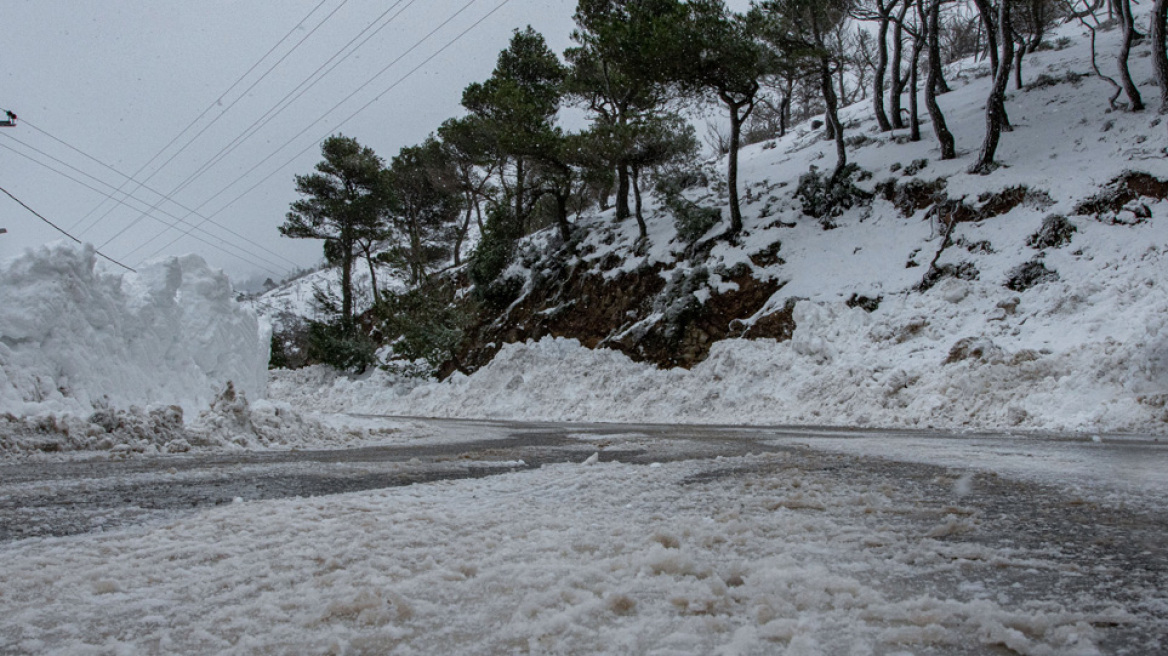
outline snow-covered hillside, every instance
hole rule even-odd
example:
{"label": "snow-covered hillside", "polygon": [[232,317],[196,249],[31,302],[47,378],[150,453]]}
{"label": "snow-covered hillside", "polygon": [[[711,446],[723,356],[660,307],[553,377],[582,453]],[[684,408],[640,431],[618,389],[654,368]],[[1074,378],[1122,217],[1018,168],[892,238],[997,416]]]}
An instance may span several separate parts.
{"label": "snow-covered hillside", "polygon": [[[278,325],[282,315],[288,314],[313,320],[322,320],[326,318],[317,306],[316,299],[318,290],[327,296],[339,298],[340,290],[340,270],[334,267],[325,267],[288,281],[268,291],[245,299],[243,305],[252,309],[263,319]],[[352,273],[355,309],[359,312],[367,310],[373,303],[370,271],[364,262],[358,262]],[[378,274],[379,289],[401,289],[402,281],[385,267],[380,267]]]}
{"label": "snow-covered hillside", "polygon": [[[667,213],[649,203],[650,244],[635,255],[635,223],[614,223],[610,214],[583,216],[576,225],[589,234],[577,250],[580,264],[601,270],[611,279],[648,270],[668,281],[691,276],[701,281],[691,293],[701,304],[736,288],[730,272],[748,270],[752,277],[780,286],[763,308],[739,323],[739,335],[793,304],[794,333],[790,340],[721,340],[693,370],[660,370],[614,351],[586,349],[573,340],[553,339],[510,345],[476,374],[422,385],[380,373],[361,379],[336,378],[319,390],[319,373],[280,373],[273,382],[273,396],[320,409],[436,416],[914,426],[1163,432],[1168,425],[1168,293],[1168,205],[1161,190],[1168,175],[1168,123],[1154,113],[1108,110],[1109,85],[1091,74],[1089,41],[1072,24],[1053,36],[1071,38],[1067,48],[1037,52],[1026,58],[1027,89],[1009,92],[1007,105],[1015,131],[1004,134],[997,158],[1004,165],[987,176],[967,174],[982,139],[989,63],[960,60],[947,71],[953,91],[939,98],[958,145],[958,159],[942,162],[927,122],[922,142],[909,143],[904,132],[878,133],[867,102],[844,110],[851,159],[872,176],[860,186],[877,193],[873,202],[831,219],[831,230],[803,214],[792,192],[812,165],[828,171],[834,163],[833,145],[804,123],[783,139],[746,148],[741,152],[745,227],[740,243],[717,242],[704,260],[687,259]],[[938,199],[963,216],[935,264],[948,273],[923,292],[916,289],[943,243],[943,225],[930,209]],[[1135,79],[1147,84],[1152,75],[1146,44],[1133,56]],[[658,311],[611,328],[628,333],[664,318]],[[1118,33],[1101,33],[1099,53],[1112,53]],[[710,204],[719,198],[712,189],[693,194]],[[518,267],[510,273],[531,277],[532,271]]]}

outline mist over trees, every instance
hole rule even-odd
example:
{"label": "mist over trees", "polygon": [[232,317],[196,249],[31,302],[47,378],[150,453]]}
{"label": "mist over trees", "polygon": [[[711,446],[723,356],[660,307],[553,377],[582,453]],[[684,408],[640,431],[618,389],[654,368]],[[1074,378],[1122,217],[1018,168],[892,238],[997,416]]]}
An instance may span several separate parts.
{"label": "mist over trees", "polygon": [[[1113,86],[1112,108],[1141,112],[1145,103],[1127,67],[1132,43],[1148,37],[1160,90],[1156,110],[1168,113],[1168,57],[1165,52],[1168,0],[1154,0],[1148,12],[1148,35],[1136,31],[1137,5],[1128,0],[755,0],[743,14],[731,11],[722,0],[578,0],[571,46],[559,56],[533,28],[516,29],[488,78],[468,85],[461,96],[465,114],[447,119],[421,144],[405,147],[386,161],[350,137],[335,135],[322,144],[323,159],[314,172],[294,178],[301,199],[292,204],[280,233],[287,237],[323,239],[326,262],[340,269],[340,303],[321,302],[332,313],[330,339],[361,343],[332,363],[357,369],[374,362],[370,333],[382,343],[397,343],[396,352],[432,361],[451,356],[466,317],[443,309],[455,298],[450,284],[437,284],[435,274],[454,267],[474,285],[473,300],[483,307],[503,309],[517,296],[516,282],[505,275],[524,236],[554,226],[552,248],[568,257],[581,237],[571,216],[590,209],[613,210],[614,221],[636,220],[642,247],[649,237],[642,204],[644,191],[653,188],[688,242],[701,238],[736,240],[742,230],[737,155],[741,146],[782,137],[793,124],[807,120],[835,145],[836,160],[829,176],[810,171],[801,183],[828,200],[851,192],[848,139],[839,109],[864,101],[881,132],[907,131],[906,139],[921,140],[922,99],[942,160],[970,151],[970,173],[989,173],[999,166],[998,145],[1011,129],[1006,90],[1026,85],[1025,56],[1048,46],[1046,37],[1059,21],[1076,21],[1092,32],[1113,26],[1123,34],[1112,78],[1095,62],[1094,73]],[[985,128],[980,150],[956,143],[938,99],[949,91],[944,65],[970,55],[987,67],[992,82],[984,104]],[[726,216],[717,208],[700,208],[681,197],[677,181],[700,167],[695,122],[715,116],[707,129],[707,146],[725,159]],[[352,271],[363,257],[371,275],[374,307],[360,316],[354,311]],[[559,115],[566,106],[583,111],[587,125],[579,129],[564,128]],[[406,291],[378,286],[378,267],[396,269]],[[443,336],[437,343],[425,342],[425,334]]]}

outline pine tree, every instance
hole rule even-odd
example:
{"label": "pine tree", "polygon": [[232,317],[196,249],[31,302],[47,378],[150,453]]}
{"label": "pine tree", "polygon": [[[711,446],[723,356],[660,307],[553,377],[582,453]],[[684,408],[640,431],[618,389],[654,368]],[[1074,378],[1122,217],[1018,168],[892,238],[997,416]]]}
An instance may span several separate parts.
{"label": "pine tree", "polygon": [[753,110],[761,88],[761,79],[778,69],[778,61],[774,52],[758,40],[754,23],[728,10],[722,0],[691,0],[683,5],[685,13],[682,19],[674,24],[667,40],[671,47],[662,55],[662,64],[670,67],[670,76],[685,91],[710,93],[728,109],[730,121],[727,179],[729,190],[730,228],[727,234],[732,237],[742,230],[742,218],[738,190],[738,153],[743,125]]}
{"label": "pine tree", "polygon": [[388,181],[395,193],[389,214],[398,259],[408,272],[411,285],[419,285],[433,265],[446,260],[456,233],[458,217],[462,208],[462,196],[459,192],[458,173],[444,151],[440,142],[432,137],[421,145],[403,148],[393,159],[388,170]]}
{"label": "pine tree", "polygon": [[635,131],[631,124],[652,118],[670,97],[668,78],[662,65],[658,26],[668,22],[670,16],[681,16],[682,7],[672,0],[580,0],[574,17],[577,27],[571,36],[578,45],[565,51],[565,57],[570,65],[566,88],[568,95],[593,115],[592,136],[609,140],[611,148],[590,148],[594,156],[605,155],[605,164],[616,171],[616,215],[618,220],[630,217],[631,164],[626,155],[629,151],[628,142]]}
{"label": "pine tree", "polygon": [[462,105],[483,122],[484,128],[489,132],[499,154],[509,160],[511,165],[510,188],[506,189],[514,205],[511,215],[520,225],[524,223],[536,199],[529,189],[529,165],[532,158],[559,147],[560,136],[554,126],[562,97],[565,69],[540,34],[528,26],[524,31],[516,30],[507,49],[501,52],[491,78],[481,83],[472,83],[463,92]]}
{"label": "pine tree", "polygon": [[341,268],[341,324],[347,329],[353,326],[352,266],[361,240],[375,239],[384,233],[386,211],[392,198],[383,162],[370,148],[361,146],[355,139],[335,134],[323,141],[321,149],[324,159],[315,166],[316,172],[295,177],[297,192],[305,197],[292,203],[284,224],[279,227],[280,234],[287,237],[325,240],[325,258]]}

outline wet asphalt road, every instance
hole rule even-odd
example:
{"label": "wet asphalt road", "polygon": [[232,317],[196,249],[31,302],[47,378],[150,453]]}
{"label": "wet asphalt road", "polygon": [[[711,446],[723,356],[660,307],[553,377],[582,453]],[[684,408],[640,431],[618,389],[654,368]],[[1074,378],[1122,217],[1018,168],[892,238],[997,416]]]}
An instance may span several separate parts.
{"label": "wet asphalt road", "polygon": [[[437,444],[382,446],[344,449],[173,455],[135,458],[0,464],[0,541],[32,537],[72,535],[237,501],[317,496],[384,488],[439,480],[487,476],[561,462],[580,461],[597,451],[601,460],[641,464],[679,460],[703,460],[769,452],[815,454],[817,438],[879,441],[921,439],[933,444],[950,440],[988,452],[1019,449],[1017,437],[1001,435],[949,435],[932,432],[760,427],[603,424],[417,419],[436,433],[450,432],[460,437]],[[1168,444],[1144,440],[1108,438],[1106,450],[1085,440],[1033,435],[1026,440],[1023,456],[1088,448],[1093,467],[1103,471],[1144,472],[1168,492]],[[887,469],[893,465],[884,458],[852,457],[850,468]],[[1151,505],[1167,496],[1151,491]],[[925,472],[928,466],[899,464]]]}

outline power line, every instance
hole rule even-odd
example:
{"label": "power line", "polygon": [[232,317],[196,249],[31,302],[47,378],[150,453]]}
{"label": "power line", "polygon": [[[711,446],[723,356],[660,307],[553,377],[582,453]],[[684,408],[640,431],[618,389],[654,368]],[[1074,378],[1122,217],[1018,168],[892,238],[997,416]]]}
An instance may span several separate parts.
{"label": "power line", "polygon": [[[184,205],[143,183],[139,183],[139,188],[146,190],[169,201],[181,209],[192,213],[233,236],[271,255],[283,260],[294,267],[299,266],[298,263],[238,233],[224,225],[194,212]],[[122,177],[128,180],[133,180],[121,171],[40,128],[24,120],[25,125]],[[3,133],[4,136],[44,156],[94,180],[101,180],[7,133]],[[123,193],[123,198],[132,198],[147,207],[151,204],[129,193]],[[157,208],[164,214],[176,220],[176,223],[188,223],[163,209]],[[204,233],[231,244],[222,238],[203,229]],[[100,183],[113,188],[108,183]],[[105,247],[105,242],[99,247]],[[120,186],[115,192],[120,191]]]}
{"label": "power line", "polygon": [[418,0],[409,0],[405,6],[366,37],[356,46],[342,56],[343,52],[403,2],[405,0],[398,0],[336,52],[237,136],[178,185],[172,193],[177,193],[224,159],[290,106],[369,41],[392,23]]}
{"label": "power line", "polygon": [[[312,87],[383,29],[393,22],[417,0],[409,0],[409,3],[385,22],[320,76],[313,79],[321,70],[340,55],[353,43],[380,21],[403,1],[398,0],[347,43],[267,111],[267,112],[254,122],[230,143],[213,156],[172,190],[171,195],[176,193],[187,186],[232,152],[298,99]],[[351,94],[344,99],[307,127],[314,125],[354,95]],[[370,83],[401,58],[399,57],[359,88],[358,92]],[[277,151],[243,174],[242,178],[249,174],[277,153],[285,146],[281,146]],[[165,229],[139,246],[134,250],[143,247],[166,233]],[[442,27],[477,0],[472,0],[439,27]],[[223,189],[195,209],[200,209],[227,189]],[[123,232],[128,229],[142,217],[140,217],[121,231]],[[411,52],[412,48],[402,55],[402,57]],[[297,136],[308,129],[304,128]],[[288,100],[293,94],[297,95]],[[121,233],[110,239],[118,237]]]}
{"label": "power line", "polygon": [[[335,15],[349,0],[343,1],[336,7],[253,82],[205,126],[142,181],[147,182],[163,169],[203,134],[284,61],[321,27]],[[235,86],[239,84],[265,59],[304,24],[327,0],[321,0],[308,14],[258,60],[184,129],[145,164],[136,171],[132,177],[136,178],[154,161],[214,107],[219,105]],[[107,212],[93,222],[83,232],[100,222],[114,210],[112,206]]]}
{"label": "power line", "polygon": [[[311,123],[297,135],[287,141],[269,155],[238,177],[235,182],[222,189],[195,209],[199,209],[222,194],[271,159],[319,122],[374,81],[395,64],[418,47],[478,0],[471,0],[469,2],[359,87]],[[330,134],[341,128],[351,120],[453,45],[497,12],[512,0],[502,0],[502,2],[463,31],[342,121],[333,126],[326,134]],[[279,172],[309,150],[320,143],[321,139],[317,139],[249,188],[208,216],[214,217],[245,196]],[[146,259],[153,257],[173,244],[184,235],[189,234],[188,230],[152,253]]]}
{"label": "power line", "polygon": [[[110,189],[114,189],[113,185],[56,157],[9,135],[4,135],[11,139],[63,166]],[[227,246],[234,248],[244,253],[250,257],[257,258],[266,263],[276,267],[281,267],[281,265],[271,260],[259,256],[254,253],[202,228],[201,232],[209,237],[217,239]],[[66,175],[60,171],[43,163],[28,155],[3,144],[0,144],[0,146],[26,158],[54,172],[64,176],[76,182],[81,182],[73,178]],[[141,211],[140,209],[123,202],[127,199],[131,199],[143,205],[149,205],[146,201],[131,195],[124,195],[122,199],[117,202],[129,208],[134,211]],[[155,210],[176,220],[176,224],[183,222],[180,218],[164,209],[156,208]],[[263,250],[268,250],[255,242],[240,235],[236,235],[241,239],[246,242]],[[168,227],[171,225],[151,214],[150,218],[156,222]],[[105,195],[108,198],[113,198],[112,194],[96,189],[89,187],[98,193]],[[295,267],[296,263],[275,253],[272,254],[284,259]],[[228,252],[222,246],[214,246],[221,251]],[[108,244],[105,243],[98,245],[99,249],[103,248]],[[213,246],[210,242],[203,242]],[[216,222],[212,224],[219,226]],[[192,228],[196,227],[192,223]],[[236,234],[232,231],[228,231]]]}
{"label": "power line", "polygon": [[[29,206],[6,189],[0,186],[0,192],[2,192],[38,218],[78,244],[84,243],[51,221]],[[118,266],[123,268],[131,272],[136,272],[135,270],[110,257],[95,249],[96,254]]]}
{"label": "power line", "polygon": [[[139,209],[128,204],[124,198],[134,198],[127,196],[121,199],[115,197],[110,193],[101,190],[30,156],[0,142],[0,147],[15,153],[40,166],[45,168],[119,204],[127,207],[133,211],[140,211]],[[227,250],[221,246],[208,241],[196,235],[191,235],[188,231],[187,235],[198,241],[249,264],[256,265],[265,270],[276,275],[283,275],[283,270],[264,266],[257,263],[254,254],[243,251],[252,258],[241,256]],[[113,186],[86,173],[82,172],[85,176],[113,189]],[[153,215],[148,216],[153,220],[160,223],[165,223]],[[225,244],[230,245],[242,251],[245,250],[223,240]],[[263,258],[257,258],[263,261],[268,262]],[[275,263],[267,262],[275,267]]]}

